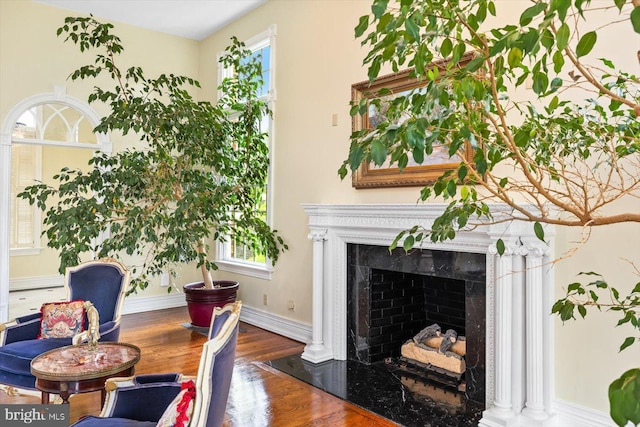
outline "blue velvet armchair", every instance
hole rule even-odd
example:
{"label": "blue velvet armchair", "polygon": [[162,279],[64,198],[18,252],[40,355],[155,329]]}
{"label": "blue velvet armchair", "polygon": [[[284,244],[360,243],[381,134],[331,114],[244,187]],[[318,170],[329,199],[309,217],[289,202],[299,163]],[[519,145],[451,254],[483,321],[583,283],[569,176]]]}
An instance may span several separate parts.
{"label": "blue velvet armchair", "polygon": [[241,307],[240,301],[214,309],[208,340],[203,346],[197,377],[183,375],[178,373],[138,375],[126,378],[110,378],[106,384],[107,395],[101,414],[97,416],[88,416],[79,420],[73,427],[138,427],[155,426],[172,411],[172,404],[179,394],[184,383],[193,380],[195,387],[195,398],[192,402],[192,412],[190,421],[185,424],[194,427],[219,427],[223,424],[234,364]]}
{"label": "blue velvet armchair", "polygon": [[[99,323],[100,341],[118,341],[120,329],[121,312],[125,294],[130,280],[130,273],[124,265],[113,259],[107,258],[102,260],[90,261],[67,269],[65,275],[65,285],[68,301],[78,300],[91,301],[99,313]],[[35,378],[30,371],[30,363],[33,358],[49,350],[81,342],[87,339],[87,331],[81,332],[70,338],[56,338],[38,339],[41,313],[33,313],[0,325],[0,388],[10,395],[38,393],[35,386]]]}

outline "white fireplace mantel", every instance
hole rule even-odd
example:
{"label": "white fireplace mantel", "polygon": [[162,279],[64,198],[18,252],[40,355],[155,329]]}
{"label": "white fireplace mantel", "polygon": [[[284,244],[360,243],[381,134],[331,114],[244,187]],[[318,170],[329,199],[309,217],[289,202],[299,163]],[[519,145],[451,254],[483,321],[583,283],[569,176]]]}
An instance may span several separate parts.
{"label": "white fireplace mantel", "polygon": [[[479,425],[484,427],[503,426],[540,426],[553,424],[551,405],[553,373],[553,323],[549,315],[552,302],[551,254],[553,230],[545,227],[546,244],[534,235],[532,224],[521,221],[507,221],[490,224],[486,223],[457,233],[454,240],[443,242],[423,242],[420,248],[486,254],[486,335],[486,410]],[[302,204],[309,218],[310,238],[313,242],[313,289],[312,342],[306,346],[302,358],[315,364],[332,359],[345,360],[347,352],[347,247],[348,243],[389,246],[400,231],[419,225],[429,228],[435,218],[441,214],[446,206],[441,204],[415,205],[402,204],[348,205]],[[494,219],[505,218],[509,215],[501,205],[491,206]],[[505,243],[505,252],[499,256],[495,246],[499,238]]]}

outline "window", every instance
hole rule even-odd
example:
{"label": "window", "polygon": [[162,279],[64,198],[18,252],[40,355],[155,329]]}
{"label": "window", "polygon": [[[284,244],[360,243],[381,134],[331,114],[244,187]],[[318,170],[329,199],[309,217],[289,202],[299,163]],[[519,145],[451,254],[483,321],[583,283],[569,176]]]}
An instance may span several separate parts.
{"label": "window", "polygon": [[[40,253],[41,211],[36,205],[30,205],[27,201],[16,196],[27,187],[43,179],[43,150],[47,150],[48,165],[57,166],[59,159],[71,160],[80,157],[71,155],[69,151],[73,145],[91,149],[86,151],[89,157],[93,150],[97,148],[98,141],[87,118],[80,111],[63,104],[47,103],[30,108],[23,112],[15,123],[11,137],[11,170],[10,193],[11,200],[10,215],[10,231],[9,246],[11,255],[36,255]],[[81,164],[86,164],[87,155],[81,159]],[[55,150],[66,149],[65,153]]]}
{"label": "window", "polygon": [[[263,253],[257,252],[252,247],[236,242],[232,236],[227,236],[225,243],[216,242],[217,265],[222,270],[268,279],[271,277],[272,268],[270,262]],[[259,88],[259,97],[268,103],[271,110],[274,111],[275,95],[275,69],[274,65],[275,51],[275,25],[266,31],[244,42],[246,47],[253,52],[254,57],[260,58],[262,65],[263,86]],[[266,189],[263,202],[262,209],[266,222],[270,224],[271,199],[270,173],[266,183]],[[273,125],[271,117],[263,117],[261,124],[261,130],[269,135],[269,152],[273,151]],[[218,73],[219,81],[229,76],[234,71],[220,67]]]}
{"label": "window", "polygon": [[25,188],[41,178],[41,147],[36,145],[18,144],[14,143],[11,147],[12,162],[11,175],[11,201],[10,220],[12,225],[10,232],[10,249],[13,254],[19,253],[23,255],[36,252],[40,245],[39,239],[40,233],[40,209],[30,205],[28,201],[17,197],[18,193],[22,192]]}

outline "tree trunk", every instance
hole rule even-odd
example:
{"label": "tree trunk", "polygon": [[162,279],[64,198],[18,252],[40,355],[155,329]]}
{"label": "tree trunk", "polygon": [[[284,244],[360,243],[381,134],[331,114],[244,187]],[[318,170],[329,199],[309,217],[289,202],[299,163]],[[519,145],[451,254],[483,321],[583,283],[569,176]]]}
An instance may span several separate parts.
{"label": "tree trunk", "polygon": [[[207,268],[206,264],[202,264],[200,268],[201,268],[202,276],[203,276],[204,288],[209,289],[213,289],[213,282],[212,277],[209,270]],[[198,246],[198,252],[206,255],[204,241],[201,241],[199,245]]]}

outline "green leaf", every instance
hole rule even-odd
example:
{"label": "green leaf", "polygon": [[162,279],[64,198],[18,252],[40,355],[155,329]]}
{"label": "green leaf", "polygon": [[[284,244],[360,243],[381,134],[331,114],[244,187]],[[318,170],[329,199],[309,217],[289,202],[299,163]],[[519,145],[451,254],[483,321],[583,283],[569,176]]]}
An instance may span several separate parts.
{"label": "green leaf", "polygon": [[581,57],[587,55],[593,48],[597,40],[597,34],[594,30],[583,35],[579,41],[576,47],[576,53],[577,57]]}
{"label": "green leaf", "polygon": [[509,66],[513,68],[517,67],[521,63],[523,55],[523,54],[522,50],[516,47],[514,47],[509,51],[508,58],[508,62]]}
{"label": "green leaf", "polygon": [[635,342],[636,338],[634,337],[627,337],[623,343],[620,347],[619,351],[622,351],[627,348]]}
{"label": "green leaf", "polygon": [[575,307],[574,303],[567,301],[566,300],[560,312],[560,317],[563,322],[567,321],[573,318],[574,317],[573,312]]}
{"label": "green leaf", "polygon": [[445,38],[442,43],[440,48],[440,52],[443,57],[448,57],[452,51],[453,45],[453,44],[450,38]]}
{"label": "green leaf", "polygon": [[419,26],[410,18],[405,20],[405,26],[407,33],[414,39],[412,40],[419,41],[420,39],[420,30]]}
{"label": "green leaf", "polygon": [[578,310],[582,318],[585,318],[587,313],[587,312],[586,308],[582,305],[578,305]]}
{"label": "green leaf", "polygon": [[370,81],[373,81],[378,75],[380,71],[381,66],[381,62],[380,58],[376,57],[377,58],[374,58],[368,70],[368,77]]}
{"label": "green leaf", "polygon": [[540,72],[534,73],[533,78],[533,90],[536,94],[541,95],[547,90],[548,84],[548,78],[547,74]]}
{"label": "green leaf", "polygon": [[388,0],[375,0],[374,4],[371,7],[372,12],[375,18],[378,19],[383,15],[387,8]]}
{"label": "green leaf", "polygon": [[554,53],[552,57],[554,65],[554,70],[556,73],[560,73],[565,63],[564,55],[559,50]]}
{"label": "green leaf", "polygon": [[364,153],[361,147],[357,146],[350,150],[349,157],[349,165],[351,170],[354,171],[359,167],[362,162],[364,158]]}
{"label": "green leaf", "polygon": [[570,32],[569,26],[565,23],[563,23],[557,31],[556,38],[556,42],[558,50],[562,50],[566,48],[567,45],[569,40]]}
{"label": "green leaf", "polygon": [[631,12],[630,17],[630,19],[635,32],[640,34],[640,6],[636,6]]}
{"label": "green leaf", "polygon": [[460,190],[460,196],[462,200],[466,200],[469,196],[469,190],[467,186],[462,186]]}
{"label": "green leaf", "polygon": [[387,150],[384,144],[379,140],[375,140],[371,145],[371,155],[373,160],[375,164],[379,166],[383,164],[387,158]]}
{"label": "green leaf", "polygon": [[412,154],[414,161],[418,164],[422,164],[424,161],[424,156],[425,152],[423,148],[421,147],[416,147],[412,150]]}
{"label": "green leaf", "polygon": [[570,0],[554,0],[552,3],[554,9],[558,11],[558,17],[561,21],[565,20],[568,8],[572,5]]}
{"label": "green leaf", "polygon": [[542,33],[540,37],[540,41],[543,46],[548,50],[550,50],[553,45],[554,41],[554,37],[552,32],[547,29],[545,29]]}
{"label": "green leaf", "polygon": [[413,248],[415,241],[414,236],[410,235],[406,237],[403,243],[403,247],[405,251],[408,251]]}
{"label": "green leaf", "polygon": [[369,15],[365,15],[360,17],[359,22],[355,29],[355,37],[357,38],[363,35],[364,31],[365,32],[369,25]]}
{"label": "green leaf", "polygon": [[496,248],[499,255],[503,255],[505,251],[505,245],[502,239],[498,239],[496,243]]}
{"label": "green leaf", "polygon": [[580,287],[581,289],[581,284],[578,282],[573,282],[575,283],[572,283],[568,286],[567,291],[568,293],[578,290]]}
{"label": "green leaf", "polygon": [[542,2],[528,8],[521,14],[520,19],[520,26],[526,26],[531,22],[533,18],[544,11],[546,4]]}
{"label": "green leaf", "polygon": [[455,180],[450,180],[447,185],[447,192],[451,197],[455,196],[457,190],[457,186]]}
{"label": "green leaf", "polygon": [[608,392],[610,404],[610,415],[617,425],[621,427],[625,426],[630,422],[636,425],[640,424],[640,400],[637,395],[640,391],[640,369],[636,368],[627,371],[619,378],[614,381],[610,384]]}
{"label": "green leaf", "polygon": [[458,177],[461,182],[465,179],[468,173],[468,169],[465,165],[461,163],[458,169]]}

